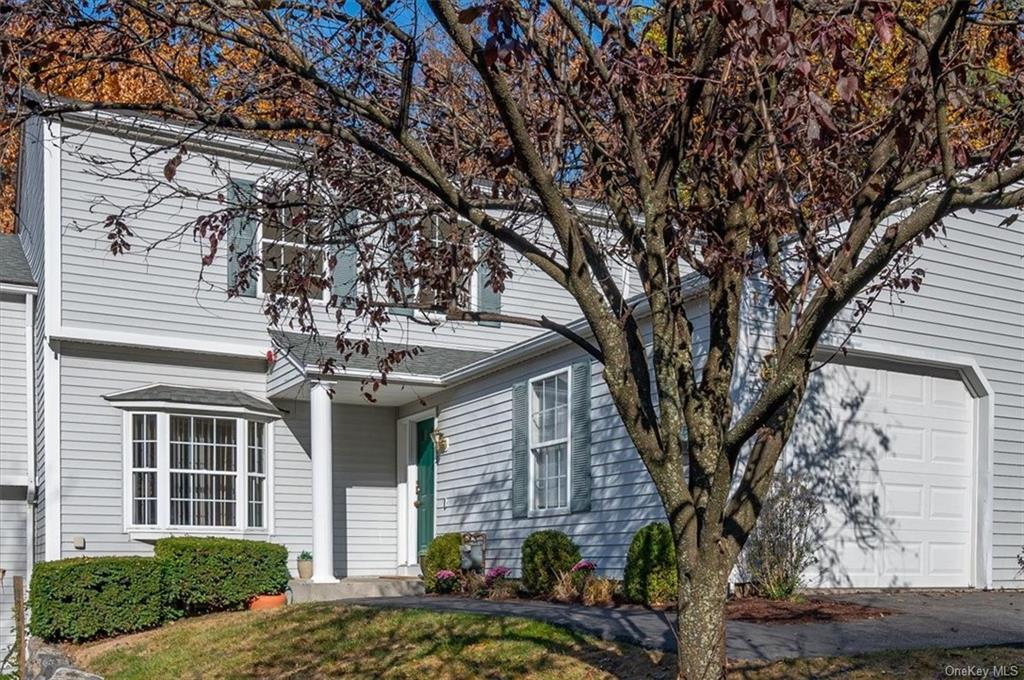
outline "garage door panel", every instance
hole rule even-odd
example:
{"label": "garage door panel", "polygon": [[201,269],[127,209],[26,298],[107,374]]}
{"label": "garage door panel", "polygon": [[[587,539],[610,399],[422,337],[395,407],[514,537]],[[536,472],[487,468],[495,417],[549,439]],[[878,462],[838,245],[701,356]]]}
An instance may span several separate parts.
{"label": "garage door panel", "polygon": [[[831,365],[819,372],[819,383],[808,391],[813,404],[801,416],[790,453],[808,473],[830,476],[829,481],[817,480],[826,504],[823,548],[818,563],[808,571],[808,582],[824,586],[883,587],[955,587],[969,585],[971,565],[974,444],[973,429],[973,401],[961,382],[899,372]],[[830,464],[806,463],[816,455],[830,459]]]}

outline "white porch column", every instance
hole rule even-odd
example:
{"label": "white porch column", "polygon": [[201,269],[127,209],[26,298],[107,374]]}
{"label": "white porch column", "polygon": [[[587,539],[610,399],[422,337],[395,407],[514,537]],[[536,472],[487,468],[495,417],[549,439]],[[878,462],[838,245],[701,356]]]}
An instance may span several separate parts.
{"label": "white porch column", "polygon": [[313,581],[320,583],[336,582],[334,571],[332,459],[332,403],[329,393],[330,383],[314,382],[310,388],[310,414],[312,481]]}

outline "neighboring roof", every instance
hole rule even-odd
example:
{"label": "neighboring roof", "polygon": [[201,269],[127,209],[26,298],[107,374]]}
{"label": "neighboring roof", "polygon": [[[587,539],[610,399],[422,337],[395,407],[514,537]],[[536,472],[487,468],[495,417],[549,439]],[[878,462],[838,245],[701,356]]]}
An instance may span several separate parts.
{"label": "neighboring roof", "polygon": [[[409,345],[380,342],[373,343],[367,356],[354,352],[346,361],[337,349],[332,337],[314,336],[275,330],[269,332],[276,346],[286,351],[305,366],[316,366],[329,357],[335,360],[338,366],[353,369],[374,371],[378,369],[378,358],[393,350],[409,349]],[[491,356],[490,352],[486,352],[431,346],[420,346],[420,351],[416,356],[408,358],[394,368],[395,372],[424,376],[441,376]]]}
{"label": "neighboring roof", "polygon": [[156,384],[103,396],[105,400],[115,403],[138,402],[165,402],[185,405],[239,408],[255,412],[275,415],[279,414],[278,409],[270,402],[241,391],[184,387],[161,384]]}
{"label": "neighboring roof", "polygon": [[36,286],[19,237],[14,234],[0,234],[0,283],[4,283],[29,286]]}

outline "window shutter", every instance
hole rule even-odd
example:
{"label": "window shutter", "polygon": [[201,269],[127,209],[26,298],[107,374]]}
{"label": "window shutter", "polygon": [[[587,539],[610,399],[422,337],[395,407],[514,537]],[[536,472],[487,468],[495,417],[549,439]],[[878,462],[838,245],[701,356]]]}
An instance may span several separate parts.
{"label": "window shutter", "polygon": [[[416,311],[413,308],[396,306],[388,308],[388,313],[392,316],[401,316],[412,317]],[[403,255],[407,267],[411,266],[411,260],[407,253]],[[392,224],[388,228],[393,235],[397,230],[397,226]],[[411,291],[405,292],[407,304],[410,301]],[[389,266],[392,272],[394,271],[394,262],[390,262]]]}
{"label": "window shutter", "polygon": [[[490,283],[491,271],[489,267],[484,261],[477,266],[477,311],[497,313],[501,313],[501,293],[494,290]],[[478,325],[489,327],[501,327],[500,321],[480,321]],[[477,248],[482,252],[484,244],[480,243]]]}
{"label": "window shutter", "polygon": [[573,363],[571,373],[571,393],[572,397],[571,410],[571,489],[570,508],[571,512],[585,512],[590,510],[592,481],[591,462],[591,363],[588,359]]}
{"label": "window shutter", "polygon": [[[227,240],[229,247],[227,269],[227,284],[229,288],[236,287],[241,269],[239,256],[258,253],[257,237],[258,233],[258,220],[247,207],[245,210],[234,215],[228,227]],[[234,208],[241,206],[250,206],[254,197],[255,183],[248,180],[232,179],[229,188],[229,203]],[[257,297],[257,281],[250,277],[237,288],[241,297]]]}
{"label": "window shutter", "polygon": [[[358,266],[358,252],[355,245],[351,244],[342,247],[336,252],[334,269],[332,273],[333,279],[333,293],[337,298],[337,303],[340,308],[351,308],[355,306],[355,300],[357,296]],[[345,227],[353,227],[359,224],[358,212],[347,214],[344,220]]]}
{"label": "window shutter", "polygon": [[514,384],[512,389],[512,518],[524,518],[528,516],[529,508],[529,471],[528,426],[529,422],[528,409],[528,385],[525,381]]}

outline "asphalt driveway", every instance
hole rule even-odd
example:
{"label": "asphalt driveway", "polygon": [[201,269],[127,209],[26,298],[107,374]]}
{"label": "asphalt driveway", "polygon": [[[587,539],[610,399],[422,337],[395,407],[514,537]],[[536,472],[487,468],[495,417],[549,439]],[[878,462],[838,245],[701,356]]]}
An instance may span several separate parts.
{"label": "asphalt driveway", "polygon": [[[838,598],[888,609],[894,614],[878,619],[831,623],[765,624],[730,621],[727,625],[727,654],[732,659],[772,659],[849,655],[888,650],[1020,644],[1024,655],[1024,591],[999,591],[933,592],[907,591],[845,595]],[[606,609],[530,601],[506,601],[498,602],[449,597],[415,596],[351,600],[347,602],[377,607],[412,608],[534,618],[613,640],[674,652],[676,642],[672,626],[674,614],[627,606]]]}

